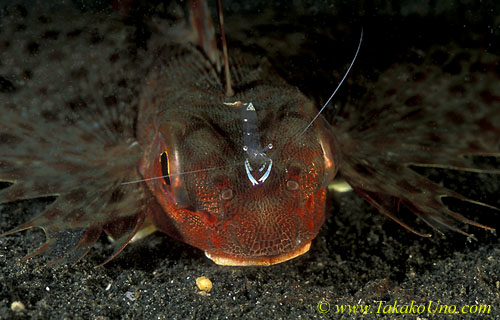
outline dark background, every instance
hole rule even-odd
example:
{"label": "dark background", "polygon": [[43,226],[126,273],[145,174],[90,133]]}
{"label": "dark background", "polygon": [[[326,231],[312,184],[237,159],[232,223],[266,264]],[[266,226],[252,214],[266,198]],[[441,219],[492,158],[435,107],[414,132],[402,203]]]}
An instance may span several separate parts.
{"label": "dark background", "polygon": [[[113,248],[105,235],[83,260],[76,265],[54,269],[45,267],[38,261],[21,262],[17,259],[44,242],[42,230],[31,230],[0,239],[0,318],[59,319],[63,318],[104,319],[130,318],[137,319],[234,318],[240,316],[252,319],[277,318],[342,318],[334,313],[323,315],[316,310],[318,301],[325,299],[332,304],[373,304],[377,301],[426,304],[431,300],[453,305],[491,304],[490,316],[456,316],[465,319],[485,319],[500,318],[500,241],[496,235],[474,228],[467,228],[479,241],[471,241],[458,234],[434,235],[430,239],[417,237],[379,213],[353,193],[332,196],[327,221],[307,254],[291,261],[271,267],[224,267],[213,264],[201,251],[158,233],[128,247],[115,259],[103,267],[93,268],[106,258]],[[376,82],[378,74],[394,63],[405,63],[410,48],[426,49],[432,46],[455,43],[462,47],[480,48],[496,54],[500,54],[500,6],[493,1],[362,1],[358,2],[344,1],[225,1],[226,25],[230,46],[243,47],[256,54],[267,55],[283,77],[319,103],[325,100],[336,86],[356,48],[362,26],[365,34],[362,50],[350,77],[335,100],[340,104],[357,99],[363,90],[377,90],[359,85],[360,77]],[[474,199],[500,207],[500,180],[498,175],[459,173],[447,170],[426,170],[425,174]],[[10,230],[43,209],[50,199],[10,203],[0,207],[0,231]],[[134,1],[129,5],[124,1],[119,12],[131,24],[140,25],[138,38],[148,39],[147,25],[141,22],[153,15],[165,15],[158,2]],[[495,211],[455,202],[455,207],[466,216],[496,228],[500,227],[499,216]],[[203,274],[212,280],[214,289],[207,295],[200,294],[194,280]],[[108,10],[108,2],[80,2],[82,14]],[[418,315],[387,315],[376,315],[382,319],[417,319]],[[21,301],[27,310],[13,313],[10,308],[12,301]],[[423,313],[422,318],[451,318],[451,315],[433,317]],[[360,319],[359,315],[344,315],[343,319]],[[498,167],[494,159],[478,158],[477,161],[491,161]]]}

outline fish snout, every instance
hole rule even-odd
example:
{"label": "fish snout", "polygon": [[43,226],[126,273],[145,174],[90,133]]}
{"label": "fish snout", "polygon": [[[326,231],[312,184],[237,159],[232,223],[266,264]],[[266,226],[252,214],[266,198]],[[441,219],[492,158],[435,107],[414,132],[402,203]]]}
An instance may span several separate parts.
{"label": "fish snout", "polygon": [[[246,211],[235,215],[226,223],[223,245],[218,248],[209,249],[205,251],[206,256],[219,265],[244,266],[259,265],[271,265],[283,262],[304,254],[309,250],[311,242],[317,234],[324,221],[324,203],[316,208],[311,208],[309,204],[292,207],[281,204],[277,206],[266,203],[258,203],[250,211],[247,203]],[[322,193],[319,198],[324,198]]]}

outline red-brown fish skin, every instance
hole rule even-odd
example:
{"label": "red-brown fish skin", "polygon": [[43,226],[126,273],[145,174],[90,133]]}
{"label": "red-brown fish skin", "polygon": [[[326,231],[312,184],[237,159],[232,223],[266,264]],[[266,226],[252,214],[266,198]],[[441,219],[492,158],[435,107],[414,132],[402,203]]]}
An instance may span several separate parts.
{"label": "red-brown fish skin", "polygon": [[[230,98],[224,97],[223,86],[215,70],[206,70],[210,65],[199,52],[187,47],[175,53],[168,47],[160,55],[145,83],[141,96],[138,129],[140,143],[147,145],[140,166],[140,173],[147,179],[163,175],[159,156],[165,151],[169,158],[170,186],[162,179],[147,180],[147,185],[164,210],[151,212],[152,221],[159,229],[175,236],[181,240],[204,250],[218,261],[223,258],[231,264],[271,264],[283,261],[302,253],[316,235],[325,218],[326,185],[334,174],[334,140],[323,118],[305,133],[300,134],[317,112],[313,104],[296,89],[289,86],[275,75],[267,62],[233,51],[231,68],[236,95]],[[243,164],[245,159],[241,108],[227,104],[236,101],[253,102],[260,121],[259,130],[262,145],[272,144],[273,148],[266,153],[273,161],[269,177],[261,186],[253,186],[247,175]],[[228,199],[224,199],[223,192],[232,194]],[[295,189],[286,186],[296,183],[299,187]],[[182,172],[189,172],[177,177]]]}

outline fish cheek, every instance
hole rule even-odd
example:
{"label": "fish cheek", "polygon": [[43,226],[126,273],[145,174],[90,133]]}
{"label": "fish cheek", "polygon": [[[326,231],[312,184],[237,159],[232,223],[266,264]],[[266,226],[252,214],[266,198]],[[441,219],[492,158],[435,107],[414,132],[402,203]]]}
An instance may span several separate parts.
{"label": "fish cheek", "polygon": [[[204,235],[203,225],[205,217],[201,214],[197,214],[191,210],[193,206],[185,185],[184,177],[181,173],[183,169],[179,155],[181,150],[179,146],[183,136],[183,127],[177,122],[173,122],[165,129],[157,133],[153,142],[145,150],[139,165],[139,170],[145,180],[145,185],[156,201],[150,201],[146,210],[149,217],[157,229],[179,240],[198,246],[206,242],[206,239],[197,239],[193,242],[189,239],[194,235]],[[169,175],[167,180],[165,173]]]}
{"label": "fish cheek", "polygon": [[303,223],[306,229],[315,237],[319,231],[324,222],[326,218],[326,197],[327,195],[326,188],[320,188],[312,195],[306,200],[305,208],[306,214],[305,213],[306,218],[304,218]]}
{"label": "fish cheek", "polygon": [[[169,191],[169,186],[167,186],[164,179],[155,179],[148,184],[154,184],[153,193],[156,201],[149,206],[148,210],[148,214],[152,222],[156,228],[174,238],[199,248],[203,249],[212,244],[209,236],[209,231],[211,227],[216,221],[216,217],[211,213],[207,211],[195,211],[193,204],[183,208],[177,204]],[[157,161],[154,171],[157,176],[161,176],[161,171],[165,166],[162,167],[160,161]],[[197,197],[192,194],[197,191],[187,188],[190,199]],[[196,202],[195,198],[192,203]]]}
{"label": "fish cheek", "polygon": [[213,168],[224,164],[223,158],[211,151],[218,146],[204,145],[203,152],[200,152],[198,135],[175,134],[175,126],[169,126],[169,130],[165,130],[157,134],[155,141],[145,153],[144,157],[151,157],[151,160],[144,161],[150,166],[145,169],[140,169],[143,174],[149,189],[153,194],[156,201],[150,207],[148,213],[151,220],[157,229],[179,240],[204,250],[218,245],[218,239],[214,238],[216,226],[222,216],[224,198],[230,200],[233,196],[231,187],[228,179],[218,175]]}
{"label": "fish cheek", "polygon": [[326,195],[326,187],[334,177],[337,171],[337,164],[338,160],[335,156],[336,148],[336,142],[333,135],[322,126],[309,129],[312,131],[306,133],[303,140],[299,140],[283,150],[281,157],[287,161],[285,180],[285,187],[287,192],[298,200],[297,202],[298,206],[295,210],[298,219],[304,236],[299,238],[306,238],[317,234],[325,219]]}
{"label": "fish cheek", "polygon": [[[175,238],[203,250],[221,246],[221,240],[217,235],[216,230],[220,224],[222,217],[221,203],[223,195],[232,197],[230,188],[225,188],[219,189],[211,183],[200,183],[193,186],[189,183],[187,183],[190,196],[198,208],[184,208],[177,206],[164,195],[157,197],[160,209],[151,212],[151,219],[157,228]],[[203,173],[202,176],[196,178],[201,180],[211,182]]]}
{"label": "fish cheek", "polygon": [[318,155],[314,156],[310,162],[297,159],[293,159],[288,166],[286,173],[286,190],[298,200],[299,206],[296,210],[297,214],[297,218],[300,222],[305,233],[316,235],[325,219],[325,188],[320,185],[324,179],[324,171],[322,167],[322,156],[317,151]]}
{"label": "fish cheek", "polygon": [[213,220],[213,215],[205,212],[196,212],[175,206],[172,202],[167,201],[163,198],[157,198],[157,202],[149,208],[148,214],[152,222],[157,229],[176,239],[196,247],[204,250],[209,247],[213,246],[212,238],[210,239],[208,230],[211,224],[209,222]]}

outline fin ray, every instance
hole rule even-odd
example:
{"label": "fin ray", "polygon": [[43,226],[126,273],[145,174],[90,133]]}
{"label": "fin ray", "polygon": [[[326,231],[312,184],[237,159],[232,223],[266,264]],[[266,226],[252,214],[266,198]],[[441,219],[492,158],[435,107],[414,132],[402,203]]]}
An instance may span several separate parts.
{"label": "fin ray", "polygon": [[[83,15],[74,9],[68,8],[55,9],[45,23],[39,22],[36,5],[24,14],[15,14],[10,7],[2,12],[2,29],[0,33],[0,43],[11,43],[0,51],[0,62],[0,77],[12,85],[12,90],[0,91],[0,180],[13,184],[0,191],[0,203],[46,196],[57,196],[56,200],[46,207],[39,215],[20,226],[0,235],[3,236],[33,227],[41,227],[46,235],[46,243],[26,258],[43,254],[52,259],[51,264],[74,263],[87,253],[97,240],[102,232],[113,229],[117,236],[129,235],[130,227],[126,224],[120,224],[123,220],[140,221],[149,196],[141,184],[122,186],[120,182],[140,179],[137,169],[137,162],[142,153],[135,136],[135,122],[137,117],[138,93],[149,62],[140,50],[129,50],[134,29],[105,15]],[[50,30],[51,38],[41,40],[40,33]],[[27,27],[16,28],[21,24]]]}
{"label": "fin ray", "polygon": [[[375,91],[366,95],[359,107],[350,105],[344,109],[343,122],[338,122],[335,127],[340,135],[339,139],[343,155],[340,171],[348,183],[363,197],[376,206],[378,210],[408,228],[404,223],[391,215],[395,201],[404,206],[433,228],[437,230],[448,229],[471,236],[457,227],[457,222],[492,230],[449,209],[442,203],[442,198],[449,197],[494,209],[498,209],[490,205],[469,199],[458,193],[441,186],[414,171],[411,167],[433,167],[483,173],[500,174],[500,168],[477,164],[464,156],[479,155],[500,156],[500,99],[497,95],[500,90],[500,79],[497,71],[500,60],[498,56],[477,50],[462,50],[452,46],[433,50],[426,56],[433,57],[433,51],[453,53],[448,59],[457,65],[451,72],[447,72],[429,58],[419,65],[407,64],[396,64],[382,75],[374,85]],[[361,111],[362,107],[369,108],[366,112]],[[471,79],[465,85],[463,79]]]}

